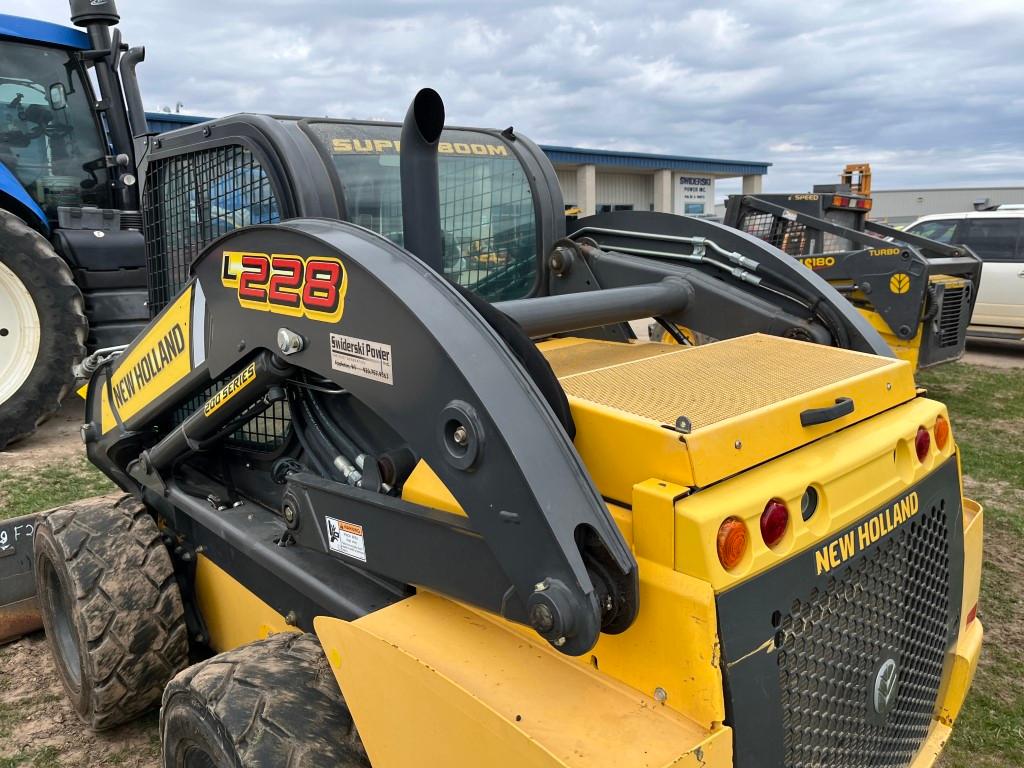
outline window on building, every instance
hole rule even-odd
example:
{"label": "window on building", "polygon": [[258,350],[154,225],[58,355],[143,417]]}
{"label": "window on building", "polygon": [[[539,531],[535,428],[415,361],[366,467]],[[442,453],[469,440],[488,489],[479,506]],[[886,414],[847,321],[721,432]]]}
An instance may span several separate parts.
{"label": "window on building", "polygon": [[634,205],[630,204],[600,204],[596,206],[597,213],[606,213],[616,211],[630,211],[634,210]]}
{"label": "window on building", "polygon": [[684,212],[687,215],[703,215],[705,212],[705,203],[685,203]]}

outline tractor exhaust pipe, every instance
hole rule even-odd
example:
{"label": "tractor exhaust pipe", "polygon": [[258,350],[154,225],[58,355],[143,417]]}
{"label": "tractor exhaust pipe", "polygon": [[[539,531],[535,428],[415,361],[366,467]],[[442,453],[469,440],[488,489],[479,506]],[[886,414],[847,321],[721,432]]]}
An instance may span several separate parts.
{"label": "tractor exhaust pipe", "polygon": [[444,127],[445,112],[441,96],[431,88],[424,88],[417,93],[409,107],[403,123],[400,141],[400,168],[404,247],[437,272],[442,274],[442,240],[437,149],[439,139]]}

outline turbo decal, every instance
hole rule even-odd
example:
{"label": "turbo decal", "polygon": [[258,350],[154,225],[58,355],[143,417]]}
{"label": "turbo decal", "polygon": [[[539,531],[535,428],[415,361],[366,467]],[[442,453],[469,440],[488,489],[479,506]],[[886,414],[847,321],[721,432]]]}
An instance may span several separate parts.
{"label": "turbo decal", "polygon": [[342,317],[347,286],[347,272],[338,258],[317,256],[305,257],[292,254],[268,254],[256,252],[224,251],[222,255],[221,284],[235,290],[239,303],[243,308],[333,323]]}
{"label": "turbo decal", "polygon": [[873,257],[899,256],[901,248],[895,247],[888,247],[886,248],[878,248],[870,249],[869,255]]}
{"label": "turbo decal", "polygon": [[[399,154],[401,142],[397,140],[381,139],[339,139],[332,139],[331,147],[334,154]],[[438,142],[438,153],[444,155],[458,155],[497,156],[504,157],[508,156],[508,149],[504,144],[482,143],[450,142]]]}
{"label": "turbo decal", "polygon": [[862,552],[917,514],[919,510],[919,499],[918,492],[914,491],[846,533],[816,551],[815,558],[817,575],[821,575],[837,567],[857,554]]}
{"label": "turbo decal", "polygon": [[228,401],[246,386],[255,379],[256,373],[255,362],[252,362],[205,402],[203,409],[204,415],[208,417]]}

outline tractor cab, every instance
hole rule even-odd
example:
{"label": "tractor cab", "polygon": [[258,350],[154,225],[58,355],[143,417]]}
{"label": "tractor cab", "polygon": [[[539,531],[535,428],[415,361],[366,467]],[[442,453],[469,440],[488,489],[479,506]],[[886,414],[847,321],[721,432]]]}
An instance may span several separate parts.
{"label": "tractor cab", "polygon": [[20,202],[31,208],[33,203],[50,226],[57,222],[59,206],[94,206],[107,209],[112,203],[106,160],[109,150],[98,116],[93,107],[94,98],[81,61],[72,50],[59,46],[0,38],[0,57],[4,62],[0,80],[0,176],[17,181],[28,197]]}

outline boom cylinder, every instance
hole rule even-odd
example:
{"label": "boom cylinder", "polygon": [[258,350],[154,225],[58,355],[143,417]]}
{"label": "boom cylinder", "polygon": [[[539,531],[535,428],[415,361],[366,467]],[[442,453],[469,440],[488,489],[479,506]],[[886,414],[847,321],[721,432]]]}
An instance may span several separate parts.
{"label": "boom cylinder", "polygon": [[294,368],[284,363],[271,353],[263,352],[238,370],[221,388],[207,399],[203,405],[191,414],[179,425],[154,446],[142,454],[141,463],[144,471],[165,469],[184,455],[200,449],[202,443],[217,435],[241,414],[263,399],[268,405],[275,399],[270,396],[270,390],[278,386],[294,372]]}

